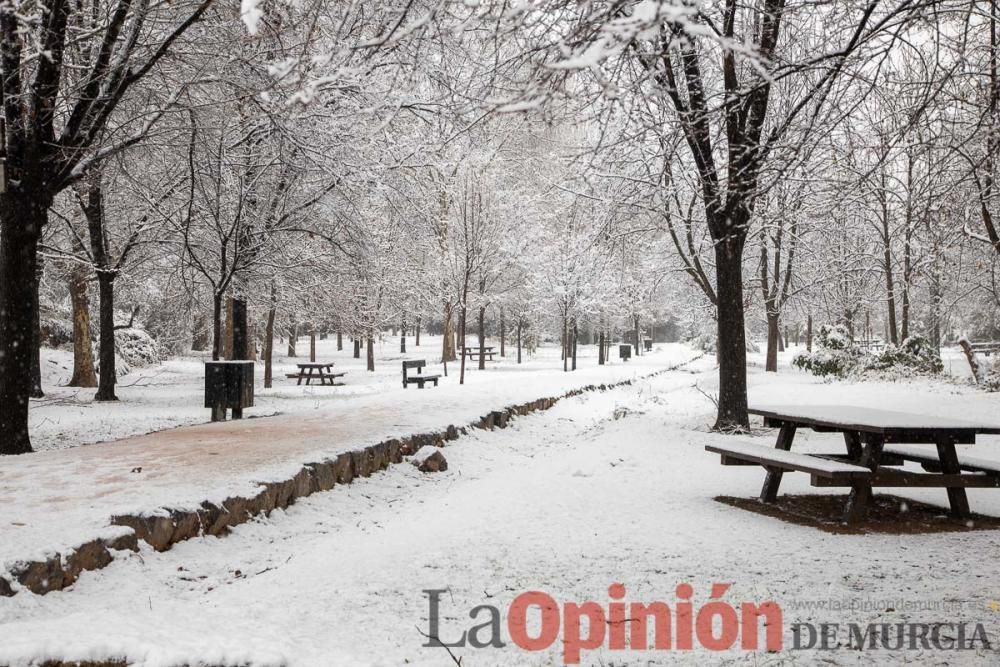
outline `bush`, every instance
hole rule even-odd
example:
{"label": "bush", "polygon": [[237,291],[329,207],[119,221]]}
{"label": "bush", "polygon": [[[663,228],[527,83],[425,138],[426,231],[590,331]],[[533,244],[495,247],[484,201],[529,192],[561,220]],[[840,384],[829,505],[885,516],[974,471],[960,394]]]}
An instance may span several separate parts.
{"label": "bush", "polygon": [[821,377],[833,376],[843,378],[856,370],[862,364],[862,355],[852,344],[848,330],[842,325],[822,325],[819,329],[817,334],[814,352],[799,353],[793,360],[793,365]]}
{"label": "bush", "polygon": [[898,370],[905,371],[909,374],[936,374],[943,371],[943,364],[937,351],[926,337],[920,336],[909,336],[899,346],[887,345],[881,353],[866,363],[865,370],[880,373],[891,373]]}
{"label": "bush", "polygon": [[[124,328],[115,331],[116,362],[115,363],[117,375],[122,376],[127,374],[136,368],[140,368],[161,363],[163,356],[161,348],[156,342],[146,331],[136,328]],[[94,353],[99,373],[99,350],[96,345]]]}
{"label": "bush", "polygon": [[[708,355],[715,355],[717,350],[717,335],[714,333],[704,333],[689,339],[688,344]],[[747,337],[745,344],[746,351],[749,353],[760,353],[760,347]]]}

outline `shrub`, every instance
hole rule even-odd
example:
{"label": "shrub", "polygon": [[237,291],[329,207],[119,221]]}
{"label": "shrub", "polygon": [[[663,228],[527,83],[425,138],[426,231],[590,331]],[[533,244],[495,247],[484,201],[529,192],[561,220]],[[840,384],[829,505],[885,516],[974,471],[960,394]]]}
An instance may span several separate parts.
{"label": "shrub", "polygon": [[815,348],[813,352],[801,353],[793,359],[793,365],[821,377],[845,377],[858,368],[862,361],[862,355],[852,344],[848,330],[842,325],[822,325],[818,330]]}
{"label": "shrub", "polygon": [[936,374],[942,372],[943,364],[937,351],[926,337],[920,336],[909,336],[899,346],[887,345],[880,354],[867,361],[864,370],[879,373],[891,373],[895,371],[905,371],[908,375],[919,374]]}

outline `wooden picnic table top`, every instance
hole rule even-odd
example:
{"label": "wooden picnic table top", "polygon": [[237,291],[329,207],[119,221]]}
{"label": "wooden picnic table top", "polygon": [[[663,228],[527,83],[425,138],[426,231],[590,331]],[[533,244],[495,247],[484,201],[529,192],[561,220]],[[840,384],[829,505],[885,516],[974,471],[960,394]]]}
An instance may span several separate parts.
{"label": "wooden picnic table top", "polygon": [[492,350],[496,348],[493,346],[465,346],[464,349],[468,351],[471,350],[475,351],[476,350]]}
{"label": "wooden picnic table top", "polygon": [[295,363],[300,368],[328,368],[334,366],[336,362],[305,362],[301,363]]}
{"label": "wooden picnic table top", "polygon": [[829,430],[887,434],[912,433],[923,432],[930,433],[949,433],[970,436],[977,434],[1000,434],[1000,423],[987,424],[960,419],[858,406],[842,405],[762,405],[751,406],[747,412],[773,420],[782,421]]}

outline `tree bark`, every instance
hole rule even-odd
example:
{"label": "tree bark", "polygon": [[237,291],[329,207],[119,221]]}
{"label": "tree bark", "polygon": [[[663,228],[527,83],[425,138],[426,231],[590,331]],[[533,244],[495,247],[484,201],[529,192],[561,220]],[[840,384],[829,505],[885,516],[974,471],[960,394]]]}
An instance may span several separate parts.
{"label": "tree bark", "polygon": [[603,329],[599,332],[598,341],[599,352],[598,363],[600,365],[605,365],[605,342],[604,333]]}
{"label": "tree bark", "polygon": [[370,335],[367,339],[367,348],[366,352],[367,370],[371,372],[375,372],[374,349],[374,339]]}
{"label": "tree bark", "polygon": [[223,344],[223,355],[225,360],[233,360],[233,338],[234,332],[233,309],[233,296],[227,296],[225,302],[225,324]]}
{"label": "tree bark", "polygon": [[343,351],[343,340],[342,331],[338,329],[337,332],[337,351]]}
{"label": "tree bark", "polygon": [[575,317],[574,316],[572,330],[572,369],[573,371],[577,370],[577,356],[578,334],[578,325]]}
{"label": "tree bark", "polygon": [[249,348],[250,341],[249,336],[246,307],[246,302],[239,298],[235,298],[230,301],[231,309],[232,337],[231,347],[231,359],[236,360],[246,360],[250,359]]}
{"label": "tree bark", "polygon": [[405,354],[406,352],[406,319],[404,314],[401,322],[400,331],[400,353]]}
{"label": "tree bark", "polygon": [[486,308],[484,306],[479,308],[478,319],[478,337],[479,349],[478,370],[485,370],[485,356],[483,352],[485,345],[485,316]]}
{"label": "tree bark", "polygon": [[464,351],[466,332],[466,307],[463,299],[463,303],[460,307],[459,318],[459,331],[458,336],[461,343],[462,351],[460,359],[460,384],[464,384],[466,357]]}
{"label": "tree bark", "polygon": [[99,271],[97,275],[99,290],[99,363],[100,367],[98,391],[95,395],[95,401],[118,401],[115,391],[117,379],[114,332],[114,283],[116,276],[114,272]]}
{"label": "tree bark", "polygon": [[736,430],[745,431],[749,429],[749,419],[747,410],[746,359],[742,257],[745,238],[732,235],[716,242],[715,249],[717,278],[718,310],[718,353],[720,383],[718,401],[718,415],[715,430]]}
{"label": "tree bark", "polygon": [[642,343],[641,345],[640,323],[640,317],[636,314],[633,318],[634,328],[634,333],[635,351],[636,356],[640,356],[642,354],[641,351]]}
{"label": "tree bark", "polygon": [[288,332],[287,357],[293,358],[297,357],[296,346],[298,336],[297,327],[297,323],[293,321],[289,326]]}
{"label": "tree bark", "polygon": [[444,310],[443,338],[442,345],[442,362],[456,361],[455,329],[453,319],[453,306],[449,303],[445,303]]}
{"label": "tree bark", "polygon": [[419,348],[420,344],[421,320],[421,316],[416,317],[415,332],[415,339],[414,346]]}
{"label": "tree bark", "polygon": [[806,347],[808,352],[812,352],[813,324],[811,313],[807,315],[806,334]]}
{"label": "tree bark", "polygon": [[30,398],[44,398],[41,380],[41,362],[40,357],[41,341],[39,290],[43,262],[39,257],[37,269],[33,277],[33,302],[32,307],[34,313],[31,334],[31,383]]}
{"label": "tree bark", "polygon": [[35,295],[34,281],[24,277],[34,275],[37,268],[37,251],[41,231],[47,219],[47,202],[32,196],[20,197],[7,193],[0,196],[0,314],[0,415],[0,454],[6,455],[32,452],[28,428],[28,417],[32,347]]}
{"label": "tree bark", "polygon": [[505,357],[505,339],[506,333],[504,311],[503,307],[500,307],[499,311],[500,343],[500,357]]}
{"label": "tree bark", "polygon": [[775,313],[768,312],[766,316],[768,333],[765,370],[767,372],[777,372],[777,356],[780,337],[778,315]]}
{"label": "tree bark", "polygon": [[276,310],[273,299],[274,293],[272,289],[272,304],[268,311],[267,320],[265,331],[264,350],[264,388],[271,388],[273,380],[273,353],[274,325]]}
{"label": "tree bark", "polygon": [[310,334],[310,363],[316,363],[316,334],[314,329],[311,329]]}
{"label": "tree bark", "polygon": [[72,307],[74,364],[73,365],[73,374],[67,386],[89,388],[96,387],[98,383],[94,361],[90,325],[89,297],[88,293],[89,273],[84,267],[78,266],[73,269],[70,275],[68,284]]}
{"label": "tree bark", "polygon": [[519,318],[516,327],[517,363],[520,364],[522,363],[522,324]]}

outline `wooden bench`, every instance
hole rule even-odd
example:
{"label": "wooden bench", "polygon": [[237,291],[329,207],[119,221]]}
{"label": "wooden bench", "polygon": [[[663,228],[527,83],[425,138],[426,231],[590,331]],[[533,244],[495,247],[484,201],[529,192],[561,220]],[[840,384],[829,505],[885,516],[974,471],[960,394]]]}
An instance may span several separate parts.
{"label": "wooden bench", "polygon": [[[438,381],[441,376],[439,374],[429,375],[421,374],[422,369],[427,365],[425,360],[402,361],[403,385],[404,390],[411,383],[417,384],[420,389],[424,388],[425,383],[429,382],[433,382],[434,386],[438,386]],[[408,375],[408,369],[417,369],[417,375]]]}
{"label": "wooden bench", "polygon": [[463,347],[463,354],[466,358],[477,359],[480,355],[491,361],[494,361],[495,347],[487,346],[482,348],[476,347]]}
{"label": "wooden bench", "polygon": [[868,468],[816,455],[789,451],[748,443],[729,443],[717,445],[707,445],[705,450],[720,454],[722,465],[761,465],[767,468],[775,468],[780,470],[805,472],[815,476],[851,482],[870,478],[872,473]]}
{"label": "wooden bench", "polygon": [[970,346],[975,353],[980,353],[987,357],[996,352],[1000,352],[1000,342],[994,342],[971,343]]}
{"label": "wooden bench", "polygon": [[287,373],[285,376],[291,379],[297,379],[297,384],[301,385],[303,380],[305,380],[305,385],[309,385],[313,379],[318,379],[321,385],[340,386],[344,384],[336,382],[336,378],[345,376],[346,372],[333,373],[331,370],[334,365],[334,362],[324,363],[309,362],[296,364],[300,370],[296,373]]}

